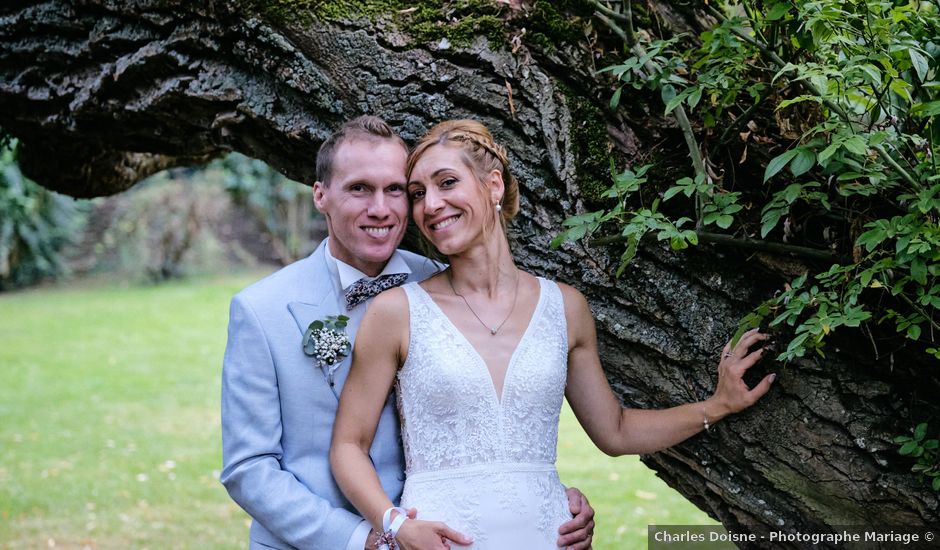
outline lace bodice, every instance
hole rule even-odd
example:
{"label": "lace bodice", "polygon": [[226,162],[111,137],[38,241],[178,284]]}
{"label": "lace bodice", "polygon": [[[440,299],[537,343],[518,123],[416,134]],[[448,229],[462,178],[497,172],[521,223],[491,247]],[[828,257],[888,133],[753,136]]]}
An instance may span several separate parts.
{"label": "lace bodice", "polygon": [[501,399],[497,395],[489,372],[483,359],[421,287],[416,283],[405,285],[410,310],[410,339],[407,359],[398,374],[398,392],[407,474],[495,463],[515,463],[554,464],[556,456],[558,421],[566,383],[567,365],[567,336],[562,293],[555,283],[539,278],[540,295],[530,322],[508,364]]}
{"label": "lace bodice", "polygon": [[566,383],[567,365],[567,337],[562,294],[557,285],[539,278],[539,298],[530,321],[508,363],[500,399],[485,361],[421,287],[416,284],[405,285],[410,314],[410,336],[407,360],[399,372],[397,386],[407,473],[400,505],[417,508],[420,518],[443,523],[474,538],[473,550],[556,550],[558,527],[571,518],[564,490],[555,467],[559,415]]}

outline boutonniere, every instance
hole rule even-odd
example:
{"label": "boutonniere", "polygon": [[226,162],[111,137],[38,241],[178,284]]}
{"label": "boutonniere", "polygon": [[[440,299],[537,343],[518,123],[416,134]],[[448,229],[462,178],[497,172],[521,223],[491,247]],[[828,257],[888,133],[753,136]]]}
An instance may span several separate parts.
{"label": "boutonniere", "polygon": [[351,343],[345,331],[349,318],[343,314],[338,316],[329,316],[322,320],[317,320],[310,323],[303,336],[303,349],[305,354],[315,358],[319,367],[324,370],[328,381],[331,387],[334,385],[333,376],[341,361],[348,356],[351,350]]}

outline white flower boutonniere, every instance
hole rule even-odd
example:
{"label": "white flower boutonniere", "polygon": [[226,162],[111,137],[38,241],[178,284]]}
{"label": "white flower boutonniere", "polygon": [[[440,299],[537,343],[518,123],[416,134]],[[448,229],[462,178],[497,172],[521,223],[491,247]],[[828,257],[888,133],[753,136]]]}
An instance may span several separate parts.
{"label": "white flower boutonniere", "polygon": [[319,367],[323,369],[331,388],[334,384],[333,376],[341,361],[348,356],[351,350],[351,343],[345,331],[348,319],[346,315],[329,316],[324,319],[311,322],[303,336],[303,349],[305,354],[315,358]]}

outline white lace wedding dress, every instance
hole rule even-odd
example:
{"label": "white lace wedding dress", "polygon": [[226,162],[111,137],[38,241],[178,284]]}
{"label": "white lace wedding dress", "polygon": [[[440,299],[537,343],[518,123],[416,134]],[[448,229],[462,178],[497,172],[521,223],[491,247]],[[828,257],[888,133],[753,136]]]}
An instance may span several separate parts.
{"label": "white lace wedding dress", "polygon": [[564,396],[567,368],[567,336],[562,295],[558,285],[540,278],[540,297],[529,324],[509,362],[501,398],[497,397],[490,373],[483,359],[421,287],[414,283],[404,286],[410,305],[410,340],[407,358],[398,375],[398,398],[406,463],[406,479],[400,505],[418,509],[418,519],[441,521],[474,539],[473,550],[555,550],[559,526],[570,518],[566,496],[555,467],[559,413]]}

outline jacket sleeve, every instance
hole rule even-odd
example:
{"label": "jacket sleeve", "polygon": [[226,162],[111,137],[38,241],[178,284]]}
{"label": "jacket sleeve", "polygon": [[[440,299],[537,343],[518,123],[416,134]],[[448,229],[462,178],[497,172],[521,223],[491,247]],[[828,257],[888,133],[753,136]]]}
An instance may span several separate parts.
{"label": "jacket sleeve", "polygon": [[264,330],[251,306],[239,295],[231,302],[227,344],[223,362],[221,411],[223,452],[223,468],[220,479],[230,495],[249,515],[277,537],[297,548],[316,550],[333,550],[345,547],[362,518],[345,509],[336,507],[299,481],[292,473],[281,469],[281,406],[274,362]]}

